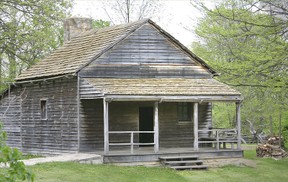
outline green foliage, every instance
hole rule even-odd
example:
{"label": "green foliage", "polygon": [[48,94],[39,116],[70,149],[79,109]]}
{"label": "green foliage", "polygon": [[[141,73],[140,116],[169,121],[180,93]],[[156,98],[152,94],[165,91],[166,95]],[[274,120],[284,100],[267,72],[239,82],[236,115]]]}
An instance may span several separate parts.
{"label": "green foliage", "polygon": [[0,29],[0,83],[7,82],[11,82],[23,70],[29,67],[40,59],[46,54],[58,47],[63,42],[61,33],[62,21],[69,13],[69,9],[72,5],[70,0],[24,0],[26,1],[18,0],[2,0],[0,3],[0,20],[1,24]]}
{"label": "green foliage", "polygon": [[287,150],[288,148],[288,125],[286,125],[283,127],[282,134],[282,135],[284,139],[284,146]]}
{"label": "green foliage", "polygon": [[109,27],[111,23],[109,21],[105,21],[100,19],[101,20],[92,20],[92,25],[93,29],[101,28],[108,27]]}
{"label": "green foliage", "polygon": [[233,103],[213,103],[212,113],[213,121],[213,128],[231,128],[235,127],[235,113],[236,115],[235,104]]}
{"label": "green foliage", "polygon": [[0,163],[1,167],[7,166],[7,169],[4,169],[0,170],[0,181],[10,182],[14,182],[18,180],[23,181],[27,180],[28,181],[34,181],[34,174],[27,169],[22,161],[18,161],[22,159],[22,154],[17,149],[13,149],[6,145],[6,134],[2,129],[2,125],[0,125]]}
{"label": "green foliage", "polygon": [[[247,119],[253,122],[256,128],[260,128],[269,133],[273,127],[272,135],[279,132],[280,119],[282,124],[288,122],[288,112],[284,112],[288,110],[288,94],[287,90],[288,86],[288,57],[287,53],[288,43],[287,30],[288,18],[283,18],[287,12],[287,8],[278,1],[269,2],[269,5],[275,10],[274,14],[267,11],[252,0],[239,1],[233,0],[226,0],[222,4],[211,10],[199,3],[198,7],[205,13],[205,17],[200,21],[195,31],[201,41],[193,43],[193,52],[209,63],[221,75],[217,79],[234,87],[242,93],[244,100],[241,112],[243,124],[245,124],[245,120]],[[226,119],[221,112],[217,112],[215,117]],[[265,6],[266,1],[260,0]],[[272,121],[272,127],[270,127],[270,121]]]}

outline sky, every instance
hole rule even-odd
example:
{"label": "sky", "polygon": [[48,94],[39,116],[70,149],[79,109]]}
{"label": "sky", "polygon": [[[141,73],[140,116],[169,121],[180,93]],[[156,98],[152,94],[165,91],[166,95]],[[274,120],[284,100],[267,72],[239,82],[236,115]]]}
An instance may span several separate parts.
{"label": "sky", "polygon": [[[201,13],[190,4],[190,0],[159,0],[161,4],[161,8],[159,12],[153,17],[151,19],[173,36],[183,44],[189,47],[193,41],[197,41],[197,38],[193,30],[197,24],[198,20],[202,17]],[[74,0],[74,6],[72,12],[72,16],[83,17],[89,17],[95,19],[100,19],[104,20],[109,21],[109,18],[105,12],[103,8],[103,3],[99,0]],[[212,7],[215,1],[211,0],[206,0],[207,4]]]}

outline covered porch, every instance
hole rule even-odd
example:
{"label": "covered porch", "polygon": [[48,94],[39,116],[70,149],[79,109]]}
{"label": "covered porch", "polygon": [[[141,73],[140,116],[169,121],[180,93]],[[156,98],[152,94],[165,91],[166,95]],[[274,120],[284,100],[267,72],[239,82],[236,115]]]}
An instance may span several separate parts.
{"label": "covered porch", "polygon": [[[158,101],[154,102],[153,110],[153,114],[149,113],[147,114],[153,117],[153,122],[148,126],[141,127],[141,119],[141,112],[142,107],[139,107],[138,121],[134,121],[138,124],[138,129],[134,130],[118,130],[114,127],[109,127],[109,121],[113,124],[113,120],[109,120],[109,104],[112,102],[108,99],[103,99],[104,143],[104,154],[115,153],[128,153],[132,154],[151,153],[174,153],[172,152],[214,151],[241,150],[241,131],[240,108],[240,102],[235,102],[236,124],[236,128],[212,128],[212,123],[199,117],[205,111],[199,112],[199,102],[187,102],[187,100],[181,102],[180,100],[174,103],[170,101],[167,103],[160,102]],[[169,112],[168,110],[164,111],[168,104],[171,105],[175,105],[179,103],[188,103],[193,105],[191,122],[189,121],[180,121],[176,119],[174,123],[165,122],[165,118],[163,118],[164,112]],[[212,104],[210,102],[202,102],[200,107]],[[174,125],[169,127],[165,126],[165,124]],[[159,108],[162,112],[159,117]],[[212,111],[205,110],[210,113]],[[171,131],[172,128],[176,131]],[[148,122],[149,120],[143,121]],[[114,100],[113,102],[118,102]]]}
{"label": "covered porch", "polygon": [[[82,111],[80,121],[80,141],[79,150],[96,151],[108,156],[120,154],[127,155],[157,154],[172,153],[170,154],[200,153],[207,154],[223,152],[228,152],[241,151],[241,125],[240,110],[241,98],[240,93],[223,84],[211,79],[204,80],[190,79],[142,79],[140,83],[138,79],[118,79],[106,79],[86,78],[81,81],[82,91],[80,88],[80,99]],[[212,128],[212,102],[231,102],[235,103],[236,121],[235,119],[236,128]],[[188,111],[184,119],[179,117],[179,113],[183,112],[183,109]],[[92,87],[95,92],[86,92],[84,88]],[[90,124],[90,126],[86,123],[87,117]],[[87,115],[88,111],[93,114]]]}

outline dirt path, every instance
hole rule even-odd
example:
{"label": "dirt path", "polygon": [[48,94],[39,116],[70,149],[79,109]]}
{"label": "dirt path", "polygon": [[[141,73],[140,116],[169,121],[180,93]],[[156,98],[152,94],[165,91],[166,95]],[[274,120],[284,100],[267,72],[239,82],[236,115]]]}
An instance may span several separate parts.
{"label": "dirt path", "polygon": [[226,165],[230,165],[241,166],[245,167],[246,166],[252,167],[256,167],[256,163],[255,161],[242,158],[223,158],[219,159],[207,159],[203,160],[205,165],[206,165],[212,168],[217,167],[221,167]]}

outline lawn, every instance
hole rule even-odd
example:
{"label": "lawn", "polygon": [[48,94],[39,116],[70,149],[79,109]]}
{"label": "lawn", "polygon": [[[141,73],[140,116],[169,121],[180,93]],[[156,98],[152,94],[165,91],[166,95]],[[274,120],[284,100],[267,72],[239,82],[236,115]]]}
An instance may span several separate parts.
{"label": "lawn", "polygon": [[176,171],[164,168],[148,167],[143,167],[139,166],[135,167],[127,167],[108,165],[94,165],[74,163],[50,163],[40,164],[30,167],[36,175],[36,182],[95,182],[99,181],[108,182],[133,182],[137,181],[148,182],[158,182],[169,181],[178,182],[195,181],[199,182],[204,181],[211,181],[215,182],[220,181],[255,181],[255,180],[263,182],[267,181],[268,182],[287,181],[288,177],[287,168],[288,170],[288,159],[280,160],[277,161],[272,159],[259,159],[254,156],[256,156],[255,151],[245,151],[245,158],[253,160],[257,162],[257,168],[247,167],[225,166],[226,167],[210,169],[206,171]]}

